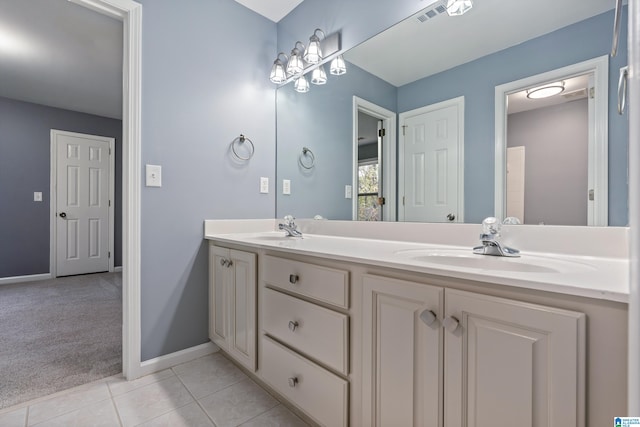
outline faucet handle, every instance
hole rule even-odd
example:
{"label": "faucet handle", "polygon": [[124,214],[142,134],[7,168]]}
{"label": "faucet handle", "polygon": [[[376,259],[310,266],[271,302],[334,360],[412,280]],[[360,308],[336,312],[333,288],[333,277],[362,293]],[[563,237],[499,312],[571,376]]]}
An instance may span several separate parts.
{"label": "faucet handle", "polygon": [[290,227],[296,226],[294,221],[295,219],[296,218],[291,215],[287,215],[283,217],[285,224]]}
{"label": "faucet handle", "polygon": [[493,217],[488,217],[483,220],[482,224],[483,228],[483,234],[489,234],[494,235],[497,237],[500,235],[501,225],[497,218]]}

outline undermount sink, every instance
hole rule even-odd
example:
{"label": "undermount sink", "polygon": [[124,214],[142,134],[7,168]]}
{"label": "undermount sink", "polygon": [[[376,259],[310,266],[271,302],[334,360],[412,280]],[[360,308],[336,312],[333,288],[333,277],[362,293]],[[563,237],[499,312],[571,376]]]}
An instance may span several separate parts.
{"label": "undermount sink", "polygon": [[588,271],[596,270],[592,265],[581,262],[550,257],[524,254],[520,257],[503,257],[474,254],[470,249],[413,249],[397,251],[396,255],[416,261],[434,265],[473,269],[477,270],[511,272],[534,273],[562,273]]}
{"label": "undermount sink", "polygon": [[284,232],[274,232],[272,233],[266,233],[253,236],[251,238],[256,240],[269,241],[274,241],[279,242],[277,241],[297,240],[307,238],[306,236],[298,237],[286,236]]}

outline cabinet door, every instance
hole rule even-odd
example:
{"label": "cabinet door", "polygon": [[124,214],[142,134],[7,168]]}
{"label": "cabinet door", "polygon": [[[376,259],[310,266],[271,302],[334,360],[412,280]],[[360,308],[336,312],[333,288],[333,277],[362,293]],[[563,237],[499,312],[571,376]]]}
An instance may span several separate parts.
{"label": "cabinet door", "polygon": [[257,284],[256,277],[256,254],[229,249],[229,258],[232,262],[229,268],[232,276],[227,289],[229,313],[227,318],[229,322],[228,337],[228,353],[252,371],[256,371],[256,288]]}
{"label": "cabinet door", "polygon": [[445,355],[445,424],[452,427],[547,426],[551,427],[584,426],[585,314],[504,299],[447,289],[445,293]]}
{"label": "cabinet door", "polygon": [[400,427],[405,426],[442,426],[442,329],[437,318],[441,312],[443,289],[422,284],[366,275],[363,280],[363,346],[362,350],[363,358],[362,370],[363,380],[363,425]]}
{"label": "cabinet door", "polygon": [[227,265],[227,261],[229,258],[229,251],[228,249],[210,245],[209,250],[209,338],[217,345],[224,350],[228,350],[228,319],[227,288],[231,278],[231,272]]}

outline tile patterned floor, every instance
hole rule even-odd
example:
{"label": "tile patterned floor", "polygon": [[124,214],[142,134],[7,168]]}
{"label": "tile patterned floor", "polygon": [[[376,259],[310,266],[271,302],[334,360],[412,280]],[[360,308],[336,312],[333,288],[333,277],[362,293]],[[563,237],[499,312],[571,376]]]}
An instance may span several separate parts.
{"label": "tile patterned floor", "polygon": [[230,427],[242,426],[261,427],[305,427],[305,423],[254,382],[221,354],[213,354],[127,383],[121,376],[112,377],[9,408],[0,411],[0,427],[24,427],[28,426],[49,427],[125,427],[134,426],[157,427]]}

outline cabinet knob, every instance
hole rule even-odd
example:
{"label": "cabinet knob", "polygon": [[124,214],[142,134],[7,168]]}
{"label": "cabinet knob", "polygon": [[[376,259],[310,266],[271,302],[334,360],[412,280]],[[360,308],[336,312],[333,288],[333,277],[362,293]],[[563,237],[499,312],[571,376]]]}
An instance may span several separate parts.
{"label": "cabinet knob", "polygon": [[420,318],[427,326],[431,326],[436,320],[437,318],[436,314],[433,311],[426,309],[420,313]]}
{"label": "cabinet knob", "polygon": [[289,329],[293,332],[294,331],[298,328],[299,324],[297,321],[289,321],[288,325]]}
{"label": "cabinet knob", "polygon": [[452,316],[448,316],[443,320],[442,325],[446,330],[452,333],[454,333],[459,327],[459,320]]}
{"label": "cabinet knob", "polygon": [[231,267],[233,265],[233,261],[230,259],[228,259],[227,262],[227,267]]}
{"label": "cabinet knob", "polygon": [[289,282],[292,284],[296,284],[299,279],[299,276],[294,274],[290,274],[289,278]]}
{"label": "cabinet knob", "polygon": [[290,387],[295,388],[298,383],[298,378],[296,377],[292,377],[288,378],[288,383]]}
{"label": "cabinet knob", "polygon": [[227,265],[227,260],[225,258],[221,258],[223,259],[220,259],[220,264],[221,266],[226,267]]}

